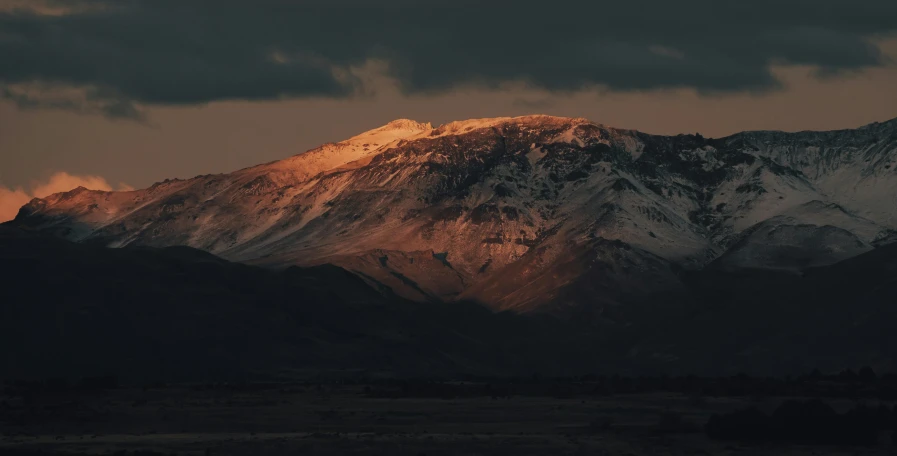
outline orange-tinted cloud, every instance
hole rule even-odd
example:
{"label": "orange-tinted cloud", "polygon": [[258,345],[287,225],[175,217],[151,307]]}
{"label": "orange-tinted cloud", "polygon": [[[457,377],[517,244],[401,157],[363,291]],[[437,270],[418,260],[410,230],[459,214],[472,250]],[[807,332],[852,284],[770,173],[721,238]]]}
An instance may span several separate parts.
{"label": "orange-tinted cloud", "polygon": [[93,11],[100,11],[106,6],[99,2],[84,1],[78,0],[68,0],[65,2],[57,0],[0,0],[0,13],[15,14],[28,14],[42,16],[60,17],[70,14],[83,13]]}
{"label": "orange-tinted cloud", "polygon": [[[55,193],[68,191],[81,186],[94,190],[113,191],[112,186],[102,177],[88,175],[84,176],[72,175],[65,172],[56,172],[45,182],[33,182],[30,191],[20,188],[11,189],[0,185],[0,223],[14,218],[22,206],[34,198],[42,198]],[[131,186],[121,183],[118,190],[134,190]]]}
{"label": "orange-tinted cloud", "polygon": [[37,183],[32,186],[32,194],[38,198],[42,198],[52,194],[71,190],[80,186],[93,190],[111,191],[112,188],[105,179],[99,176],[83,176],[71,175],[65,172],[57,172],[52,175],[46,183]]}
{"label": "orange-tinted cloud", "polygon": [[2,222],[13,219],[21,206],[25,204],[33,198],[30,195],[21,189],[8,189],[10,188],[0,186],[0,222]]}

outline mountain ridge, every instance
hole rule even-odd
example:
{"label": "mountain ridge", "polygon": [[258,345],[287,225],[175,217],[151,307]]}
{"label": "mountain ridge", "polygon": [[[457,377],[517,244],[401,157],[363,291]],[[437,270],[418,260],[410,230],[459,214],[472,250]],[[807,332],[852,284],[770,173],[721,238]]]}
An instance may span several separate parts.
{"label": "mountain ridge", "polygon": [[[713,140],[697,135],[661,136],[603,126],[585,119],[537,115],[451,122],[435,127],[403,118],[338,143],[326,144],[305,153],[229,173],[163,182],[135,192],[109,193],[79,190],[32,201],[22,209],[12,225],[115,247],[136,243],[154,246],[190,245],[236,261],[271,267],[334,263],[411,299],[473,299],[497,309],[534,311],[592,306],[598,312],[680,289],[677,270],[709,267],[774,269],[798,272],[856,256],[896,237],[897,213],[887,196],[897,194],[897,119],[853,129],[820,132],[744,132]],[[385,252],[386,261],[362,258],[374,251]],[[528,277],[526,286],[509,287],[521,277]],[[432,251],[431,257],[409,253]]]}

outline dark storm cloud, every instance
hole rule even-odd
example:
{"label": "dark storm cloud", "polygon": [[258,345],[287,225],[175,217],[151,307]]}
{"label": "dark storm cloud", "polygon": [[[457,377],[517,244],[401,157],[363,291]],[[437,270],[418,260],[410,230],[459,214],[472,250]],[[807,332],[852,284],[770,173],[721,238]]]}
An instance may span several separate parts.
{"label": "dark storm cloud", "polygon": [[22,109],[45,108],[57,109],[89,114],[100,114],[112,118],[128,119],[142,122],[146,120],[145,114],[129,99],[113,91],[96,86],[88,87],[73,96],[59,93],[52,87],[44,87],[20,89],[13,87],[0,87],[0,98],[8,99]]}
{"label": "dark storm cloud", "polygon": [[568,91],[596,85],[619,90],[689,87],[704,92],[768,90],[779,84],[768,68],[774,63],[815,65],[824,73],[861,69],[886,64],[872,40],[897,30],[897,0],[664,1],[579,1],[452,2],[277,0],[83,0],[75,2],[52,0],[53,5],[78,5],[69,14],[51,15],[15,11],[0,14],[0,84],[9,86],[36,82],[88,88],[109,98],[107,115],[134,115],[132,102],[151,104],[190,104],[229,99],[267,99],[283,97],[348,97],[360,92],[361,79],[349,70],[373,59],[388,62],[388,72],[406,93],[441,92],[465,85],[495,87],[510,80],[553,91]]}

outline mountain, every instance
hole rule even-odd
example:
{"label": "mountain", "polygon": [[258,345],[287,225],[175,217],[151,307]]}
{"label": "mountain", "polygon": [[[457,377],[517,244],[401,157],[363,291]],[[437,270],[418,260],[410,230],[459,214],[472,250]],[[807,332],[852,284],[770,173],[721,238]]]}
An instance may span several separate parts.
{"label": "mountain", "polygon": [[402,377],[455,378],[469,374],[483,376],[578,375],[591,373],[731,375],[742,371],[758,375],[804,374],[816,368],[829,372],[872,365],[877,372],[897,371],[897,342],[893,330],[897,320],[897,244],[888,245],[830,266],[807,269],[803,276],[781,271],[711,269],[684,273],[681,278],[693,301],[687,310],[658,308],[657,302],[633,305],[644,316],[631,324],[592,325],[579,320],[565,321],[539,314],[494,313],[470,302],[415,303],[370,287],[356,275],[334,266],[290,267],[280,271],[234,263],[188,247],[158,248],[131,246],[115,249],[64,240],[0,225],[0,343],[3,347],[0,379],[82,378],[113,374],[124,382],[262,380],[395,376]]}
{"label": "mountain", "polygon": [[489,375],[529,375],[533,372],[564,374],[589,371],[599,364],[610,370],[626,370],[625,363],[615,365],[613,352],[592,347],[608,346],[605,336],[561,323],[551,317],[527,318],[507,313],[495,313],[471,303],[414,303],[372,289],[355,275],[334,266],[307,268],[292,267],[279,271],[233,263],[189,247],[156,248],[132,246],[116,249],[67,241],[0,225],[0,286],[4,290],[0,305],[0,379],[82,378],[112,374],[126,382],[255,380],[324,377],[385,376],[444,377],[465,374]]}
{"label": "mountain", "polygon": [[230,260],[271,268],[333,264],[347,269],[372,286],[418,302],[474,301],[498,310],[549,313],[624,324],[643,318],[647,308],[653,319],[694,308],[695,297],[683,275],[691,271],[774,271],[797,274],[861,255],[897,239],[897,119],[850,130],[823,132],[745,132],[714,140],[697,135],[660,136],[607,127],[585,119],[542,116],[456,121],[437,127],[401,119],[336,144],[329,144],[289,158],[225,174],[163,181],[145,189],[126,192],[91,191],[81,188],[29,202],[9,225],[76,241],[111,246],[191,246]]}
{"label": "mountain", "polygon": [[897,317],[897,244],[889,244],[832,265],[807,268],[801,276],[782,271],[756,270],[725,271],[718,268],[687,273],[685,280],[699,302],[696,310],[669,321],[668,325],[640,338],[630,350],[643,353],[665,353],[669,364],[685,372],[696,372],[707,368],[738,372],[800,373],[817,369],[832,372],[848,367],[873,366],[877,372],[897,372],[897,340],[892,333]]}

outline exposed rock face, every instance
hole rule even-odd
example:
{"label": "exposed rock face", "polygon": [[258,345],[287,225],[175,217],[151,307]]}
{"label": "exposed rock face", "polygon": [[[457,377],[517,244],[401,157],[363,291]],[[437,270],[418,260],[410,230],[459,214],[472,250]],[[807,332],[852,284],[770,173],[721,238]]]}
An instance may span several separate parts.
{"label": "exposed rock face", "polygon": [[329,144],[290,158],[226,174],[167,181],[132,192],[104,192],[79,189],[28,203],[11,224],[57,234],[73,240],[111,245],[189,245],[238,261],[267,266],[337,264],[355,272],[369,282],[416,300],[474,299],[494,308],[610,316],[623,304],[674,297],[683,290],[677,271],[698,268],[800,270],[844,260],[894,240],[897,227],[897,119],[842,132],[747,132],[713,140],[696,135],[658,136],[606,127],[584,119],[528,116],[455,122],[437,128],[403,119],[337,144]]}

